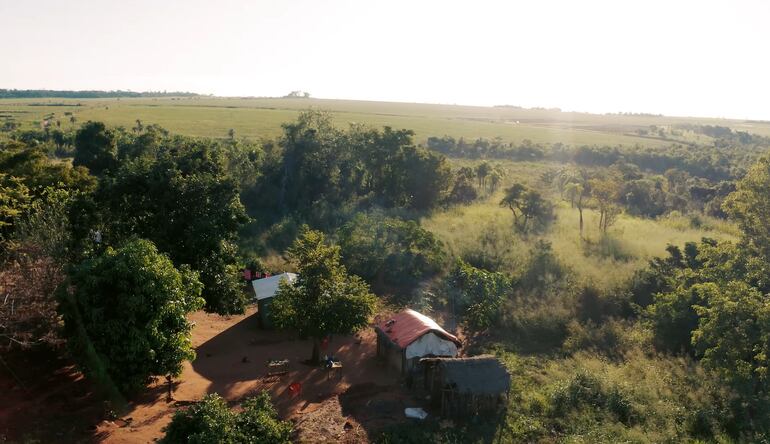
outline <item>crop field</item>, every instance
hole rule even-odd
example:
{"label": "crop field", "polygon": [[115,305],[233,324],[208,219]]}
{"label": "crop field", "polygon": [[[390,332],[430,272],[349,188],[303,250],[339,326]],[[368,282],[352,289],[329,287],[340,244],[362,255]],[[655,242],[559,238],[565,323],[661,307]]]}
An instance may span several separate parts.
{"label": "crop field", "polygon": [[643,115],[602,115],[509,107],[488,107],[316,99],[228,98],[203,97],[174,98],[165,97],[133,99],[0,99],[0,119],[11,119],[27,128],[37,127],[46,118],[58,121],[65,128],[71,126],[70,117],[75,116],[76,123],[91,120],[99,120],[115,126],[132,127],[138,118],[144,124],[158,124],[173,132],[187,135],[225,138],[231,128],[235,131],[236,137],[254,139],[275,137],[280,134],[282,123],[293,120],[301,110],[318,109],[331,111],[337,124],[343,126],[352,123],[413,129],[420,144],[429,137],[448,135],[469,140],[500,137],[504,142],[520,142],[525,139],[538,143],[562,143],[568,145],[635,145],[658,146],[670,144],[671,140],[638,136],[635,131],[654,125],[663,126],[690,123],[730,126],[736,129],[765,135],[770,134],[770,122],[662,117]]}

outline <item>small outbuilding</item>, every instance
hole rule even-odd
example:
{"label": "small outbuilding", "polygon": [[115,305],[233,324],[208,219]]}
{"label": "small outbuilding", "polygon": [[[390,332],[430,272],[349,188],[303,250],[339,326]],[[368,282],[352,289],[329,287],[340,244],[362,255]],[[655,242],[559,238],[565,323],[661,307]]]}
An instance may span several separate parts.
{"label": "small outbuilding", "polygon": [[417,367],[421,358],[434,356],[453,357],[457,356],[461,341],[456,337],[445,330],[432,319],[414,310],[406,309],[383,322],[375,327],[377,335],[377,356],[404,374],[408,373]]}
{"label": "small outbuilding", "polygon": [[461,358],[425,358],[420,361],[423,367],[425,387],[430,393],[435,406],[440,407],[442,416],[459,417],[482,414],[492,414],[506,404],[510,387],[510,375],[504,365],[495,357],[491,355],[482,355],[473,357]]}
{"label": "small outbuilding", "polygon": [[271,309],[272,299],[275,295],[279,287],[281,281],[285,281],[292,285],[298,276],[293,273],[283,273],[260,279],[253,280],[252,284],[255,295],[255,299],[258,306],[258,314],[261,327],[266,329],[273,328],[271,317]]}

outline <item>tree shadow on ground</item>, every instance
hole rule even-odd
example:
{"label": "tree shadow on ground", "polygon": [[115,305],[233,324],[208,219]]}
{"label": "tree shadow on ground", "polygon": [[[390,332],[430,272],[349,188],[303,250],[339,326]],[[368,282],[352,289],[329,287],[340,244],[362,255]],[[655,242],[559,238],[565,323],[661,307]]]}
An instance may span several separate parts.
{"label": "tree shadow on ground", "polygon": [[64,355],[61,351],[44,348],[35,348],[1,356],[0,371],[0,442],[10,441],[29,442],[55,442],[59,443],[82,442],[100,438],[95,426],[105,417],[105,406],[92,383],[86,379]]}
{"label": "tree shadow on ground", "polygon": [[[393,386],[398,378],[382,367],[375,359],[376,345],[373,331],[367,331],[355,336],[333,336],[323,354],[332,354],[343,363],[342,371],[332,376],[320,366],[311,366],[305,363],[312,351],[312,341],[299,339],[291,332],[259,329],[257,314],[253,314],[215,335],[196,348],[197,357],[192,363],[192,369],[209,382],[206,393],[218,393],[229,400],[237,400],[253,395],[262,390],[270,391],[280,415],[286,417],[306,410],[315,404],[345,392],[352,385],[368,382]],[[267,360],[289,360],[285,373],[274,376],[268,376]],[[294,383],[301,385],[301,391],[297,394],[289,390],[289,386]],[[186,399],[183,393],[181,399]]]}

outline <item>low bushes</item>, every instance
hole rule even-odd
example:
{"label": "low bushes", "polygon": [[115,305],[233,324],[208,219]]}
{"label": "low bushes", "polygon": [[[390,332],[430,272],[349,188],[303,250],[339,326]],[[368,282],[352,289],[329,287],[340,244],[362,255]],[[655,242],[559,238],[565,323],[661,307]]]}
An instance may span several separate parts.
{"label": "low bushes", "polygon": [[258,395],[244,401],[241,405],[242,409],[240,413],[233,412],[222,397],[215,393],[206,396],[198,403],[186,409],[177,411],[166,430],[166,435],[158,442],[165,444],[189,443],[194,444],[244,443],[257,444],[287,444],[291,442],[292,428],[291,423],[279,420],[268,393],[263,391]]}

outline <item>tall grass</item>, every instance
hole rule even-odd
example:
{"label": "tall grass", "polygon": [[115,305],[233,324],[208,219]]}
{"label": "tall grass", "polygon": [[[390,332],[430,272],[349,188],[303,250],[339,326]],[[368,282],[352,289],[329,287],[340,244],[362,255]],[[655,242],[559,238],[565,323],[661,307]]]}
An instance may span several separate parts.
{"label": "tall grass", "polygon": [[692,436],[711,431],[713,394],[706,385],[707,377],[699,366],[687,358],[660,357],[637,350],[628,353],[622,361],[611,361],[591,353],[582,352],[563,358],[523,357],[497,349],[497,353],[512,373],[512,386],[507,423],[500,432],[500,442],[549,442],[553,432],[558,430],[559,442],[691,442]]}
{"label": "tall grass", "polygon": [[556,219],[548,229],[540,234],[524,236],[514,232],[511,211],[498,205],[503,191],[499,191],[485,199],[468,206],[459,206],[435,213],[422,220],[423,225],[438,236],[445,244],[450,254],[457,257],[481,253],[499,256],[500,271],[514,272],[537,239],[544,239],[551,242],[554,251],[560,260],[574,270],[577,276],[605,289],[623,283],[638,269],[645,266],[648,260],[656,256],[664,256],[667,244],[681,245],[689,241],[699,241],[703,236],[718,239],[734,239],[736,231],[733,225],[727,222],[703,217],[699,228],[692,227],[685,216],[675,216],[657,220],[622,215],[605,236],[598,228],[598,213],[590,209],[584,210],[584,240],[580,236],[577,210],[570,207],[568,203],[556,201]]}

